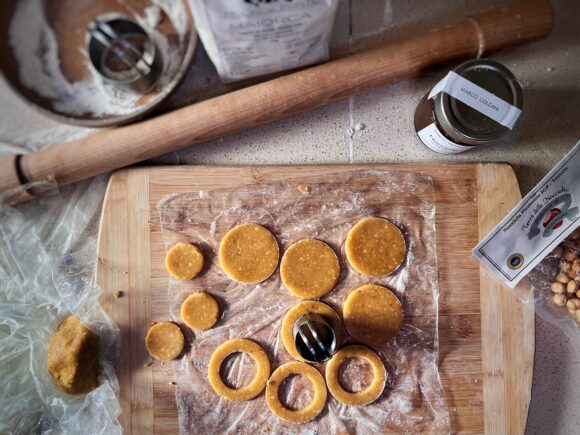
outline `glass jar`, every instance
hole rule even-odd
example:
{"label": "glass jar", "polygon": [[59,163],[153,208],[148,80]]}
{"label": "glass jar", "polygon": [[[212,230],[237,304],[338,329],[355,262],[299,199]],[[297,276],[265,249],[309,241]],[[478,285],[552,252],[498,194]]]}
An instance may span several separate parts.
{"label": "glass jar", "polygon": [[514,75],[504,66],[498,62],[484,59],[475,59],[463,63],[457,67],[435,86],[432,91],[421,99],[417,107],[414,120],[416,132],[423,143],[432,150],[444,154],[457,154],[497,139],[510,131],[521,112],[522,102],[521,87]]}

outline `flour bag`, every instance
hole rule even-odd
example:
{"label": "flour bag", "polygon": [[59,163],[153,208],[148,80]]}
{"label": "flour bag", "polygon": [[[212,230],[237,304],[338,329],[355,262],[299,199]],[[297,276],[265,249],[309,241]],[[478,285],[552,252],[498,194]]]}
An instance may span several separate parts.
{"label": "flour bag", "polygon": [[196,28],[204,45],[223,82],[231,82],[308,65],[328,60],[329,56],[329,42],[338,0],[190,0]]}

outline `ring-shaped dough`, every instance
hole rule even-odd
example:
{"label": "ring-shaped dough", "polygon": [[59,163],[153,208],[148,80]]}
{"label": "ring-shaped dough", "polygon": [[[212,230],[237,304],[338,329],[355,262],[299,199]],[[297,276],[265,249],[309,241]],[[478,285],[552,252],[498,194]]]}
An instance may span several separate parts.
{"label": "ring-shaped dough", "polygon": [[377,277],[389,275],[399,268],[404,259],[406,251],[405,239],[400,229],[386,218],[368,217],[360,220],[348,233],[345,244],[345,252],[350,265],[358,272],[366,276]]}
{"label": "ring-shaped dough", "polygon": [[336,311],[326,304],[316,301],[304,301],[291,308],[286,314],[283,319],[281,329],[281,337],[285,348],[292,357],[303,362],[307,361],[300,356],[296,348],[293,335],[293,327],[296,320],[306,313],[313,313],[318,314],[327,318],[335,332],[336,336],[337,345],[341,344],[342,336],[342,324],[339,316]]}
{"label": "ring-shaped dough", "polygon": [[[270,363],[267,355],[264,349],[258,344],[251,340],[238,338],[226,341],[216,348],[209,362],[208,373],[209,382],[216,393],[220,396],[233,401],[239,402],[249,400],[260,394],[265,387],[270,375]],[[220,367],[223,361],[230,355],[237,352],[243,352],[252,357],[256,364],[256,374],[251,383],[238,389],[231,388],[224,383],[220,374]]]}
{"label": "ring-shaped dough", "polygon": [[366,284],[352,291],[347,297],[343,306],[343,317],[346,328],[352,337],[359,342],[372,346],[386,343],[399,332],[403,322],[403,308],[397,296],[388,288],[373,284]]}
{"label": "ring-shaped dough", "polygon": [[[383,363],[379,356],[373,351],[365,346],[353,345],[344,348],[338,351],[326,365],[325,375],[328,388],[334,398],[345,405],[354,406],[362,406],[373,402],[380,396],[384,388],[387,377],[386,371]],[[338,374],[341,365],[346,359],[352,357],[359,357],[365,359],[372,366],[373,372],[373,381],[367,388],[359,392],[350,392],[343,388],[339,381]]]}
{"label": "ring-shaped dough", "polygon": [[[302,423],[307,422],[315,418],[322,411],[327,399],[327,390],[323,376],[313,367],[304,363],[295,361],[289,362],[277,368],[273,373],[267,383],[266,390],[266,398],[269,409],[278,417],[286,421],[296,423]],[[313,385],[314,389],[314,397],[308,405],[300,409],[290,409],[283,405],[279,397],[279,390],[280,386],[285,379],[293,375],[303,375],[307,377]]]}
{"label": "ring-shaped dough", "polygon": [[193,330],[205,330],[211,328],[217,321],[219,317],[219,305],[213,296],[205,292],[196,292],[187,297],[183,303],[181,309],[181,317],[184,323]]}
{"label": "ring-shaped dough", "polygon": [[265,280],[275,271],[279,258],[279,247],[275,238],[269,230],[258,224],[247,223],[236,226],[225,235],[220,244],[219,251],[219,258],[222,269],[230,279],[243,283],[257,283]]}
{"label": "ring-shaped dough", "polygon": [[156,359],[163,361],[168,361],[176,358],[183,350],[185,341],[183,333],[180,327],[173,323],[167,321],[163,321],[154,324],[149,330],[146,337],[146,347],[150,355]]}
{"label": "ring-shaped dough", "polygon": [[184,242],[179,242],[172,247],[167,253],[165,262],[168,272],[177,279],[186,280],[194,278],[201,270],[204,264],[204,258],[202,253],[198,247],[190,243]]}
{"label": "ring-shaped dough", "polygon": [[334,288],[339,277],[340,268],[337,256],[330,246],[323,242],[315,239],[303,239],[292,244],[283,255],[280,266],[281,279],[288,290],[297,297],[308,299],[319,298]]}

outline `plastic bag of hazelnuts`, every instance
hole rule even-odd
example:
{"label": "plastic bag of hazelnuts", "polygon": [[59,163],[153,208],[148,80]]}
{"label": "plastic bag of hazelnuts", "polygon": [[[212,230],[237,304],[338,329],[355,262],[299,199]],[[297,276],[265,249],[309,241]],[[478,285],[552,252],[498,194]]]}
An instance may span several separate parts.
{"label": "plastic bag of hazelnuts", "polygon": [[576,343],[580,343],[580,141],[474,249],[473,254],[505,284],[510,288],[522,302],[528,304],[543,318],[557,325]]}
{"label": "plastic bag of hazelnuts", "polygon": [[561,243],[528,274],[527,281],[534,286],[534,301],[537,314],[561,327],[567,335],[575,339],[580,338],[580,228],[578,228]]}

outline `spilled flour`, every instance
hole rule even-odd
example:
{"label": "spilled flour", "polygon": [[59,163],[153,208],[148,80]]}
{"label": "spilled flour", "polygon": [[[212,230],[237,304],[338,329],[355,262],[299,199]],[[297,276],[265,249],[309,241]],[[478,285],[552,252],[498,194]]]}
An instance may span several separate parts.
{"label": "spilled flour", "polygon": [[[71,83],[61,71],[57,38],[46,18],[44,7],[45,2],[41,0],[20,0],[17,5],[9,27],[9,42],[18,64],[18,72],[21,83],[41,96],[52,100],[55,111],[72,116],[88,115],[95,118],[133,113],[139,106],[139,100],[142,95],[128,88],[116,85],[104,79],[93,70],[85,50],[81,52],[90,75],[87,79]],[[163,70],[160,80],[155,86],[159,98],[169,91],[167,84],[173,79],[181,64],[181,53],[187,29],[187,16],[183,0],[153,0],[152,5],[145,9],[143,16],[134,13],[133,18],[149,33],[159,52],[163,61]],[[179,36],[179,46],[171,45],[165,35],[156,29],[162,19],[162,13],[169,17]]]}

